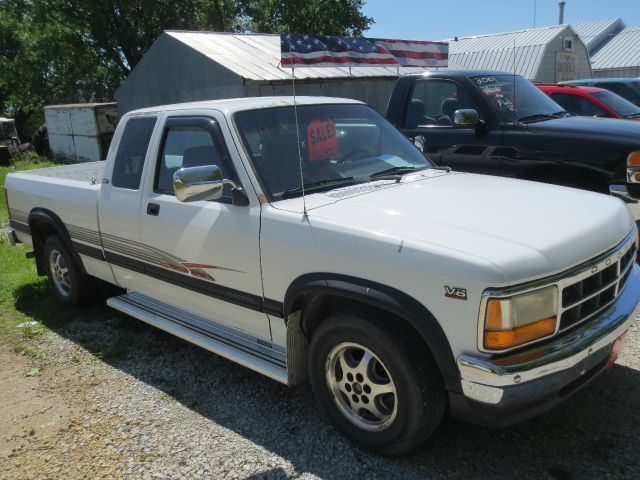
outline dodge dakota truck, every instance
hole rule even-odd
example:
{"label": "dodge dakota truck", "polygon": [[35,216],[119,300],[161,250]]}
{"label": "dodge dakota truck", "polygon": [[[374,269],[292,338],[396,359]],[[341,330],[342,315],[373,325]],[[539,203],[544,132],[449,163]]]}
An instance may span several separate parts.
{"label": "dodge dakota truck", "polygon": [[388,104],[387,119],[420,146],[436,164],[461,171],[491,174],[569,186],[608,194],[611,185],[625,185],[630,196],[640,199],[640,122],[617,122],[612,119],[579,117],[567,112],[522,76],[497,71],[441,69],[420,74],[405,75],[398,80]]}
{"label": "dodge dakota truck", "polygon": [[416,447],[433,433],[446,413],[485,425],[504,426],[540,414],[583,386],[614,361],[637,314],[640,295],[640,273],[634,261],[638,247],[636,225],[620,199],[585,191],[534,182],[456,172],[434,166],[409,140],[367,105],[352,100],[308,97],[291,98],[265,97],[193,103],[151,108],[127,113],[118,126],[106,161],[8,174],[5,193],[10,214],[9,239],[32,247],[38,273],[48,275],[53,292],[62,303],[75,307],[99,299],[103,284],[116,286],[107,305],[290,386],[309,380],[322,410],[343,434],[359,444],[382,454],[399,455]]}

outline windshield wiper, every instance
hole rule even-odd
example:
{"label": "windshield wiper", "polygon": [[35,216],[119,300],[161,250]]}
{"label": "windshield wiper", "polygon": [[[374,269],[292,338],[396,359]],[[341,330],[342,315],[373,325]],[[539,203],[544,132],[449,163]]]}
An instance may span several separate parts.
{"label": "windshield wiper", "polygon": [[378,172],[371,174],[366,177],[368,181],[375,180],[381,180],[388,179],[397,180],[401,179],[403,175],[423,170],[427,168],[426,166],[418,167],[414,167],[404,166],[402,167],[394,167]]}
{"label": "windshield wiper", "polygon": [[625,116],[624,118],[627,119],[639,118],[640,116],[640,112],[634,112],[636,113],[632,113]]}
{"label": "windshield wiper", "polygon": [[527,123],[558,118],[555,114],[533,114],[526,116],[522,117],[517,120],[518,123]]}
{"label": "windshield wiper", "polygon": [[287,190],[282,193],[282,197],[285,198],[304,192],[305,193],[320,192],[318,191],[329,190],[341,186],[351,185],[356,183],[354,177],[339,177],[341,178],[328,179],[307,183]]}

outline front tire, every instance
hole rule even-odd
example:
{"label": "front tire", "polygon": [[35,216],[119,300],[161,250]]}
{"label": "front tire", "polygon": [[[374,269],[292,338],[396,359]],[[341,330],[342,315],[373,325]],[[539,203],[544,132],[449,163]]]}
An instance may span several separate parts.
{"label": "front tire", "polygon": [[321,408],[339,431],[361,446],[385,455],[401,455],[415,448],[426,440],[440,424],[446,407],[446,397],[443,383],[436,366],[425,346],[415,345],[410,333],[403,335],[392,326],[398,319],[365,318],[363,314],[342,312],[333,315],[323,322],[313,336],[310,347],[309,374],[312,386]]}
{"label": "front tire", "polygon": [[46,272],[52,289],[58,300],[63,304],[75,307],[89,305],[97,299],[100,287],[95,279],[83,273],[76,261],[58,236],[50,235],[45,241],[43,252]]}

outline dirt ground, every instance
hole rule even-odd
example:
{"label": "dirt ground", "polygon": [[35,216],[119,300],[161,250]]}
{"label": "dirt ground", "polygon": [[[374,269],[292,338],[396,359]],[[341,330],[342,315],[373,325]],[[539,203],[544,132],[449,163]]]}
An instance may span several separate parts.
{"label": "dirt ground", "polygon": [[[0,463],[2,467],[0,478],[9,479],[108,477],[116,472],[108,468],[109,451],[105,448],[107,439],[99,433],[110,428],[107,421],[92,425],[91,414],[90,384],[84,384],[63,365],[49,365],[44,378],[40,369],[31,360],[0,346]],[[83,465],[83,474],[79,476],[77,471],[78,459]],[[88,453],[93,458],[91,462],[86,461]],[[94,468],[87,469],[87,464],[95,464]]]}

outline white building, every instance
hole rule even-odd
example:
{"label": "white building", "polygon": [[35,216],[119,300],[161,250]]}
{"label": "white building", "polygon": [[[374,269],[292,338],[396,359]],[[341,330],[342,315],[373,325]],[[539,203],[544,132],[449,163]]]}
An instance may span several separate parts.
{"label": "white building", "polygon": [[449,66],[470,69],[491,69],[517,73],[537,83],[554,83],[558,81],[592,77],[591,68],[587,48],[569,25],[556,26],[485,35],[448,39],[449,45]]}
{"label": "white building", "polygon": [[[293,94],[292,69],[280,67],[280,36],[271,34],[241,34],[200,32],[166,31],[156,41],[115,94],[120,114],[142,107],[199,100],[255,96],[288,95]],[[398,76],[410,72],[423,71],[423,68],[394,67],[301,67],[295,69],[295,91],[297,95],[315,95],[345,97],[364,101],[380,112],[385,113],[389,97]]]}

